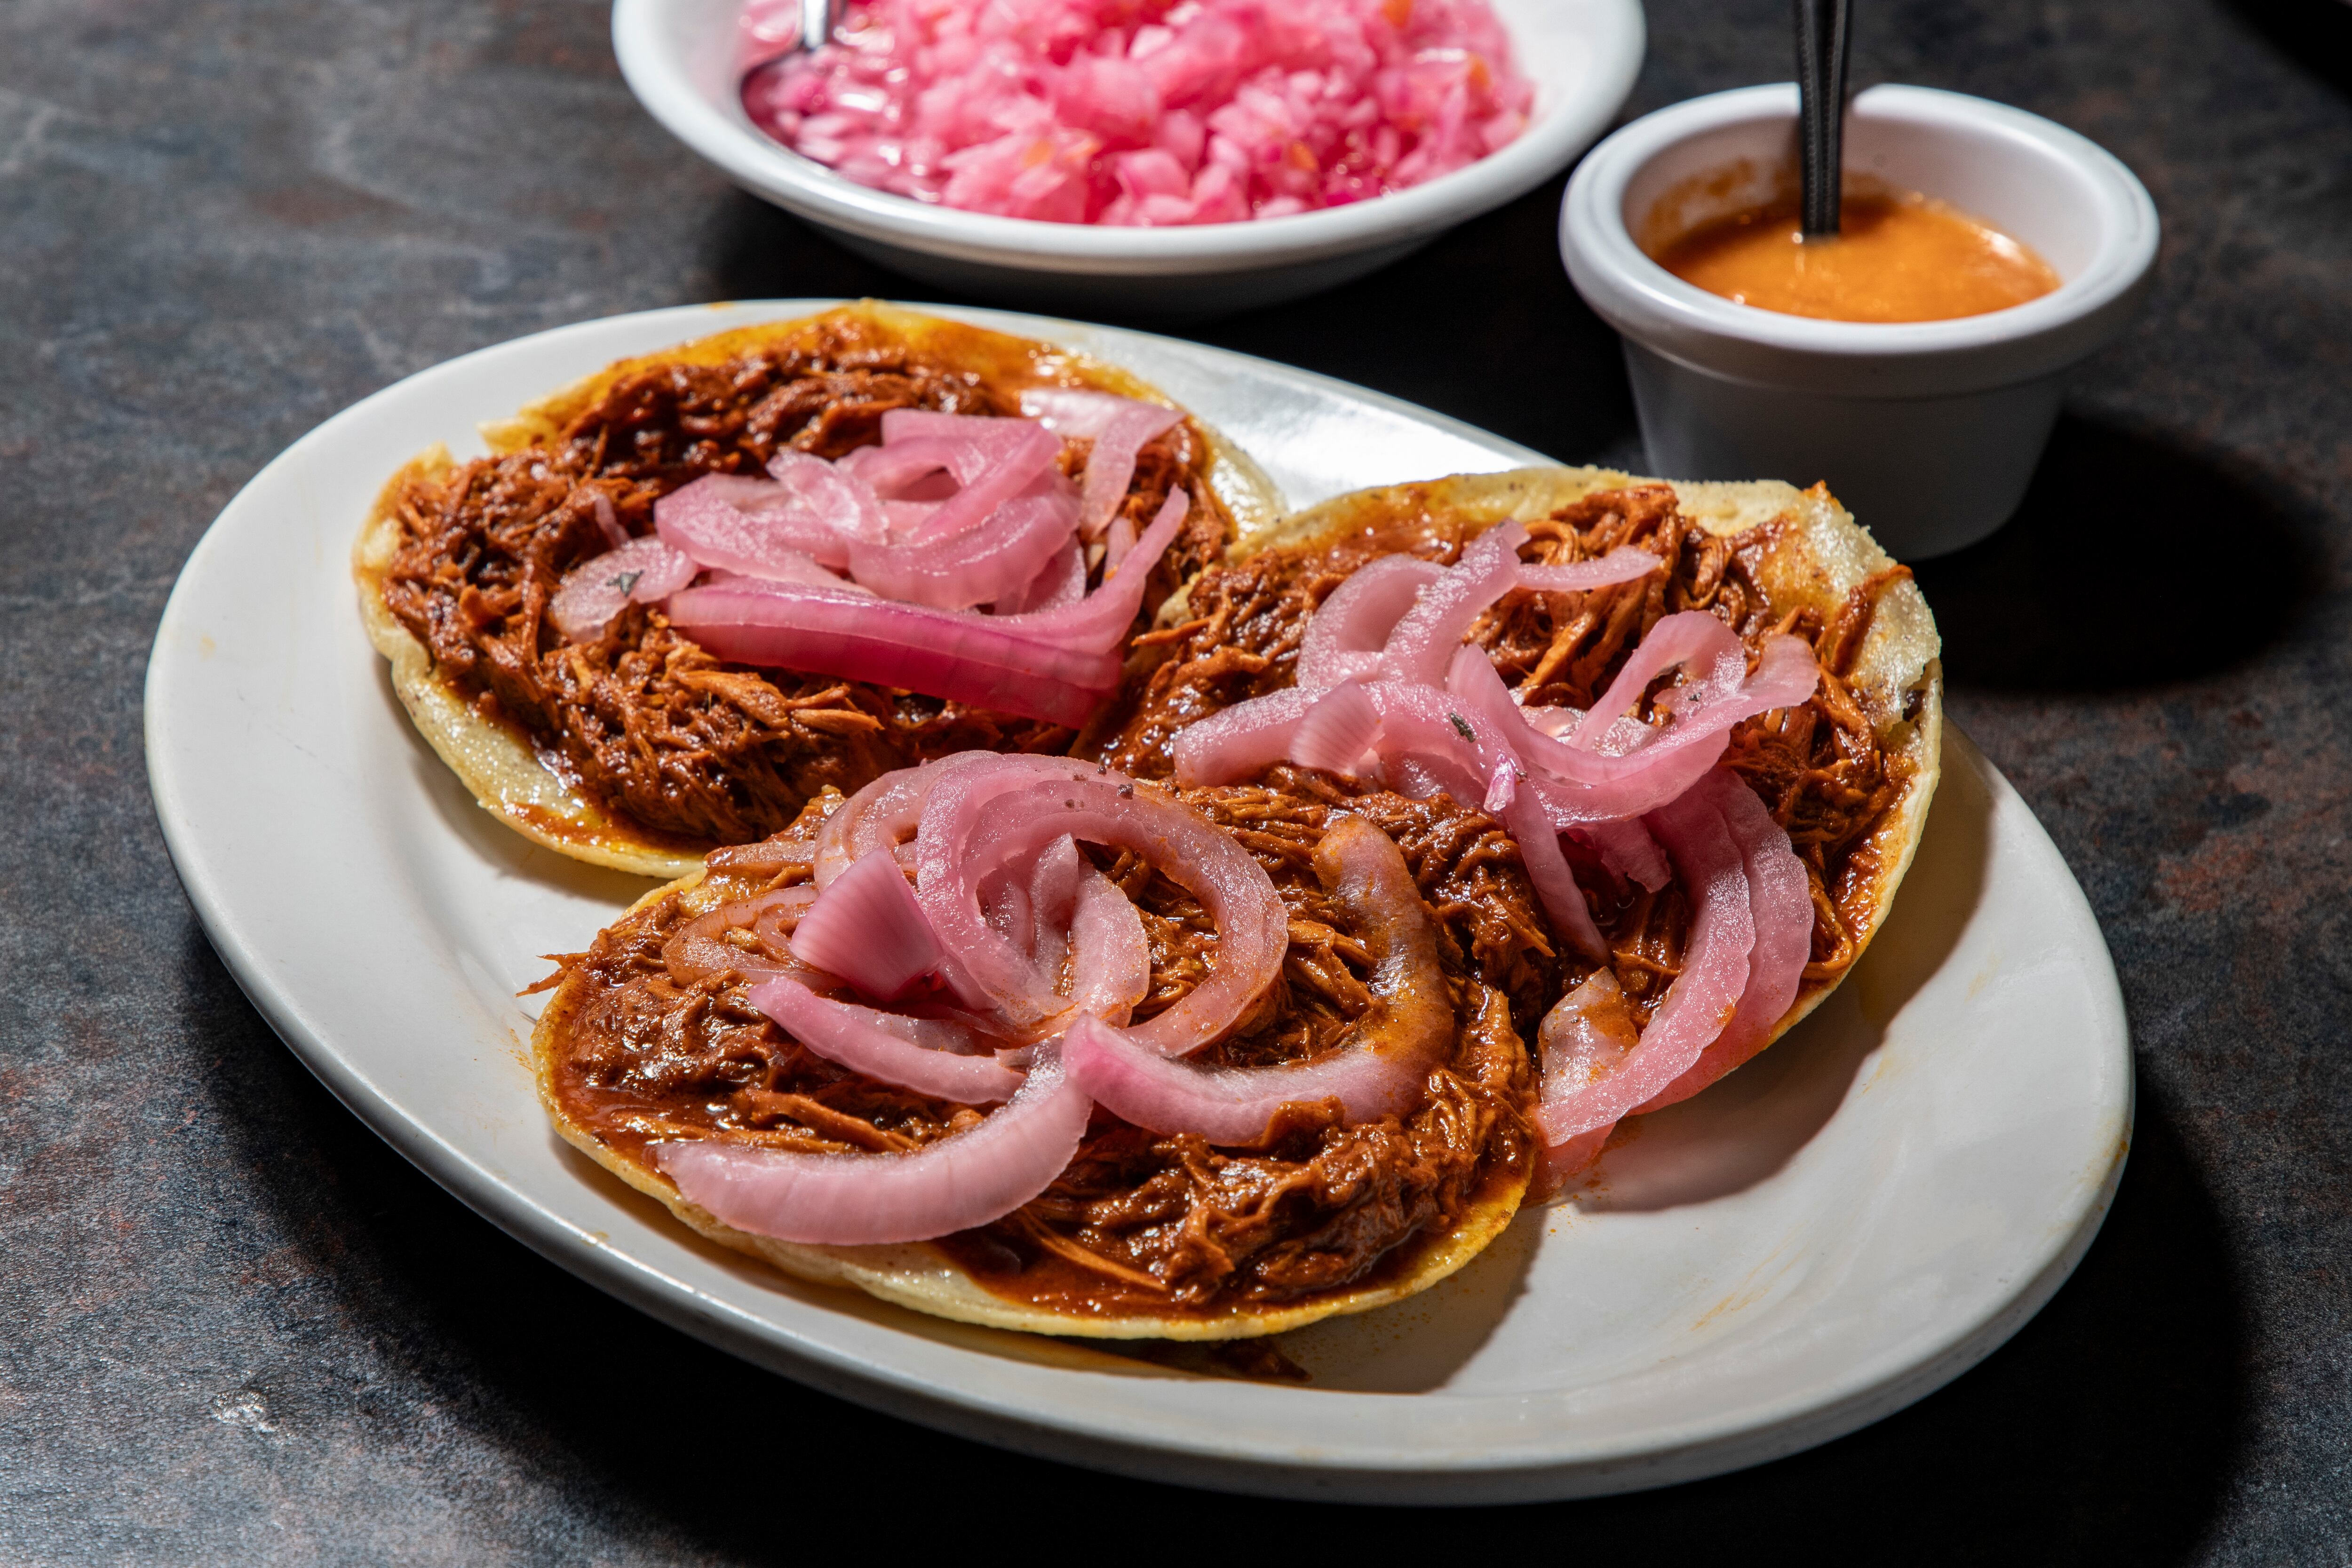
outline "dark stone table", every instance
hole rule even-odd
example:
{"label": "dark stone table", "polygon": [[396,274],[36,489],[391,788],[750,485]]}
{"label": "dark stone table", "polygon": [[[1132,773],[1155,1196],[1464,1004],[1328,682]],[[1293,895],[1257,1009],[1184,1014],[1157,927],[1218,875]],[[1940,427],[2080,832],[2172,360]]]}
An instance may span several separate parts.
{"label": "dark stone table", "polygon": [[[2023,515],[1995,541],[1920,572],[1948,637],[1952,710],[2032,802],[2089,891],[2121,971],[2140,1068],[2137,1140],[2113,1216],[2071,1285],[1987,1363],[1901,1415],[1806,1456],[1647,1496],[1472,1515],[1314,1509],[1183,1492],[1015,1458],[868,1414],[743,1366],[606,1300],[479,1221],[362,1130],[270,1035],[210,951],[163,851],[142,770],[141,685],[151,634],[179,565],[216,510],[276,451],[362,395],[456,353],[562,322],[683,300],[912,290],[725,185],[640,113],[615,74],[597,0],[12,0],[0,15],[0,1557],[11,1562],[738,1561],[863,1549],[925,1555],[977,1538],[1027,1551],[1120,1549],[1152,1530],[1219,1552],[1268,1529],[1319,1555],[1501,1545],[1544,1560],[1807,1555],[1932,1562],[2347,1562],[2352,1518],[2352,12],[2324,0],[1913,0],[1862,5],[1854,75],[1978,91],[2051,115],[2104,142],[2147,181],[2167,224],[2159,287],[2135,331],[2085,371]],[[1313,302],[1211,325],[1202,336],[1400,393],[1565,458],[1639,462],[1614,345],[1568,289],[1552,250],[1557,183],[1381,275]],[[1659,0],[1634,111],[1788,71],[1783,0]],[[896,1511],[877,1519],[862,1497],[887,1479]]]}

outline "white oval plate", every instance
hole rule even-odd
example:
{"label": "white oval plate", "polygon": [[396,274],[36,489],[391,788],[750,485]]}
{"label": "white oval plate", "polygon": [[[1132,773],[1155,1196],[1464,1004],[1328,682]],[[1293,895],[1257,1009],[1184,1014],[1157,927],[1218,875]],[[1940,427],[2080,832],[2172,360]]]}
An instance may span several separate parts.
{"label": "white oval plate", "polygon": [[[1645,1121],[1576,1203],[1528,1215],[1461,1275],[1403,1304],[1286,1335],[1279,1348],[1314,1377],[1307,1386],[1241,1382],[1187,1363],[936,1321],[853,1294],[801,1285],[698,1239],[559,1142],[535,1102],[520,988],[546,971],[535,953],[575,950],[647,884],[540,850],[490,819],[412,731],[357,621],[346,555],[371,499],[394,468],[435,440],[478,452],[473,429],[617,358],[825,301],[668,310],[581,324],[485,350],[407,379],[328,421],[265,468],[228,506],[192,554],[163,617],[145,695],[151,783],[169,847],[205,929],[248,995],[290,1047],[372,1128],[477,1211],[584,1279],[698,1337],[799,1380],[947,1430],[1073,1462],[1194,1484],[1303,1497],[1453,1502],[1552,1499],[1660,1485],[1760,1462],[1842,1435],[1922,1396],[1990,1352],[2051,1296],[2085,1250],[2109,1205],[2128,1142],[2133,1088],[2124,1013],[2106,950],[2079,889],[2026,806],[1956,731],[1926,840],[1885,932],[1843,988],[1775,1049],[1705,1095]],[[1280,365],[1168,339],[996,312],[953,311],[988,325],[1077,345],[1137,370],[1241,442],[1300,505],[1358,486],[1539,461],[1538,455],[1405,404]]]}

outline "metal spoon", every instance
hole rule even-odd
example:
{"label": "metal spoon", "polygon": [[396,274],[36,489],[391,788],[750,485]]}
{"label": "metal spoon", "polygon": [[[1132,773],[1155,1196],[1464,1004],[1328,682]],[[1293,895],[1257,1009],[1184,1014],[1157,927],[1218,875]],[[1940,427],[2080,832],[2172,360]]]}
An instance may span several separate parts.
{"label": "metal spoon", "polygon": [[1794,0],[1801,108],[1801,230],[1806,238],[1836,235],[1841,229],[1842,141],[1850,37],[1850,0]]}
{"label": "metal spoon", "polygon": [[813,52],[830,42],[845,0],[799,0],[799,26],[797,36],[787,38],[757,37],[747,46],[739,68],[744,77],[795,52]]}
{"label": "metal spoon", "polygon": [[813,52],[830,41],[838,21],[842,0],[802,0],[802,27],[801,48]]}

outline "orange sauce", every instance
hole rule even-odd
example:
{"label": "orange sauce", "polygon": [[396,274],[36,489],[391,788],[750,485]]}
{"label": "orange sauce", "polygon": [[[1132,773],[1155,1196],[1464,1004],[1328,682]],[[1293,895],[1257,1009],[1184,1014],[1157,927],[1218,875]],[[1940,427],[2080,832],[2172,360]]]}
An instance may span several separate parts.
{"label": "orange sauce", "polygon": [[1795,205],[1777,203],[1705,222],[1654,254],[1656,260],[1679,278],[1733,301],[1801,317],[1883,323],[1947,320],[2009,308],[2047,293],[2060,286],[2056,272],[2030,247],[1955,208],[1918,195],[1853,194],[1844,198],[1839,235],[1805,240]]}

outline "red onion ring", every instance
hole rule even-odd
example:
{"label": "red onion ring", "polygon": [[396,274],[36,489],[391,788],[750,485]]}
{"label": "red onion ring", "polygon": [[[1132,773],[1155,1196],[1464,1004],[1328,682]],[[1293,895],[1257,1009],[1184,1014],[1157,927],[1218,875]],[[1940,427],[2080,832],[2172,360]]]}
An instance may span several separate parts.
{"label": "red onion ring", "polygon": [[1456,563],[1424,587],[1412,607],[1395,624],[1383,650],[1381,668],[1384,678],[1431,685],[1442,684],[1447,667],[1476,616],[1514,585],[1521,566],[1517,552],[1527,538],[1524,525],[1513,520],[1491,528],[1465,545]]}
{"label": "red onion ring", "polygon": [[1649,816],[1692,900],[1695,912],[1681,969],[1633,1050],[1617,1068],[1591,1080],[1571,1081],[1547,1061],[1536,1121],[1547,1142],[1552,1144],[1612,1124],[1662,1092],[1692,1066],[1736,1015],[1747,984],[1757,938],[1744,858],[1727,826],[1717,786],[1695,790]]}
{"label": "red onion ring", "polygon": [[1328,889],[1356,919],[1373,962],[1371,1007],[1358,1026],[1355,1042],[1316,1061],[1261,1068],[1206,1069],[1170,1058],[1135,1031],[1118,1032],[1093,1019],[1081,1019],[1064,1038],[1065,1060],[1074,1081],[1121,1120],[1162,1134],[1192,1133],[1226,1147],[1263,1142],[1275,1115],[1284,1104],[1337,1100],[1348,1122],[1362,1122],[1402,1112],[1412,1103],[1430,1068],[1443,1058],[1455,1034],[1454,1005],[1438,963],[1434,928],[1402,852],[1383,832],[1360,817],[1344,816],[1335,822],[1316,851],[1315,865]]}
{"label": "red onion ring", "polygon": [[1662,568],[1664,561],[1654,553],[1633,546],[1619,546],[1599,558],[1565,564],[1547,565],[1522,563],[1517,569],[1516,584],[1528,590],[1558,593],[1584,591],[1636,580]]}
{"label": "red onion ring", "polygon": [[732,583],[685,589],[670,597],[668,613],[673,624],[722,659],[843,676],[1074,727],[1082,725],[1118,680],[1120,663],[1114,656],[1055,647],[1005,628],[1024,617],[988,617],[799,585]]}
{"label": "red onion ring", "polygon": [[1412,609],[1419,595],[1446,571],[1436,563],[1408,555],[1382,556],[1359,568],[1331,592],[1310,617],[1302,637],[1295,668],[1295,680],[1300,688],[1321,689],[1352,678],[1370,677],[1379,671],[1381,653],[1401,619]]}
{"label": "red onion ring", "polygon": [[1705,782],[1744,858],[1757,936],[1748,981],[1735,1016],[1693,1065],[1659,1093],[1635,1109],[1642,1113],[1689,1098],[1755,1056],[1769,1042],[1772,1030],[1795,999],[1811,951],[1813,917],[1808,876],[1788,837],[1752,790],[1727,772],[1718,772]]}
{"label": "red onion ring", "polygon": [[776,978],[751,987],[748,999],[802,1046],[819,1057],[878,1081],[963,1104],[982,1105],[1008,1100],[1022,1084],[1022,1075],[990,1055],[958,1054],[974,1044],[972,1032],[950,1022],[903,1016],[822,997],[793,978]]}
{"label": "red onion ring", "polygon": [[1121,776],[1108,773],[1069,782],[1037,784],[1013,772],[975,764],[940,775],[924,807],[917,840],[917,897],[940,940],[972,983],[1016,1027],[1030,1026],[1067,1008],[1030,957],[989,926],[979,901],[978,886],[990,873],[1034,855],[1062,835],[1134,851],[1198,899],[1219,930],[1218,952],[1208,975],[1185,997],[1134,1033],[1162,1054],[1182,1054],[1223,1037],[1276,979],[1287,949],[1287,914],[1268,876],[1246,850],[1196,814],[1138,790]]}
{"label": "red onion ring", "polygon": [[[751,979],[785,975],[815,978],[815,973],[792,954],[789,939],[800,918],[815,898],[815,889],[803,886],[778,889],[724,904],[681,926],[663,947],[664,963],[673,981],[686,985],[716,973],[736,973]],[[730,928],[750,931],[761,950],[753,952],[721,939]]]}
{"label": "red onion ring", "polygon": [[1067,480],[1050,469],[1034,475],[1024,489],[994,505],[985,518],[986,527],[972,525],[954,534],[941,534],[934,519],[907,541],[888,542],[851,542],[848,553],[851,574],[858,583],[891,599],[953,610],[1004,597],[1027,584],[1067,542],[1076,525],[1077,497]]}
{"label": "red onion ring", "polygon": [[1089,1098],[1069,1079],[1056,1053],[1041,1049],[1011,1100],[975,1127],[908,1152],[886,1154],[810,1154],[751,1147],[718,1139],[653,1144],[653,1159],[687,1198],[723,1223],[751,1233],[807,1244],[859,1245],[927,1240],[994,1221],[1042,1194],[1069,1163],[1083,1138],[1092,1109]]}
{"label": "red onion ring", "polygon": [[548,620],[567,642],[582,642],[597,636],[629,602],[655,603],[685,586],[695,576],[695,564],[687,557],[656,538],[633,539],[617,548],[582,562],[565,574],[547,606]]}

